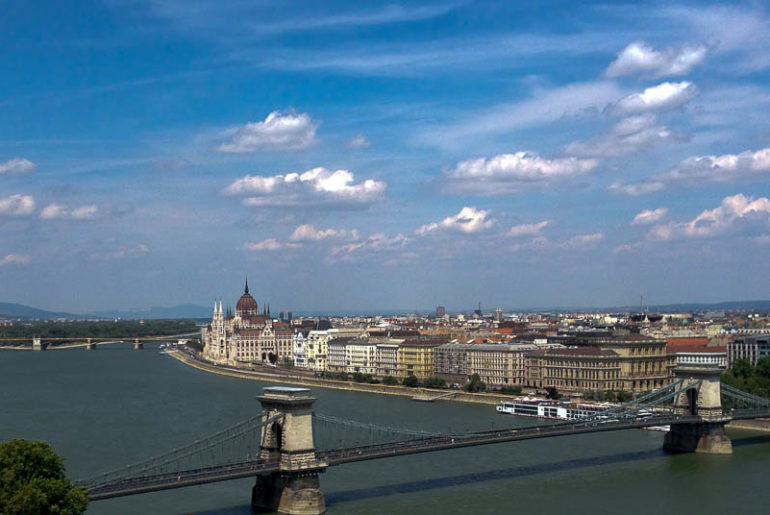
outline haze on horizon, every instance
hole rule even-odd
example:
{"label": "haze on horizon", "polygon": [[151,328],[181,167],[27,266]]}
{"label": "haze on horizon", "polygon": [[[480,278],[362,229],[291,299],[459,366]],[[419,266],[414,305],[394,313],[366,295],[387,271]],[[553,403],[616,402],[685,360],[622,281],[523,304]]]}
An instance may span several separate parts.
{"label": "haze on horizon", "polygon": [[0,2],[0,67],[0,300],[71,312],[208,303],[215,297],[234,304],[247,274],[253,295],[278,310],[419,309],[437,305],[471,309],[480,299],[486,307],[635,305],[642,294],[650,304],[765,299],[770,286],[770,117],[770,11],[764,2],[655,2],[583,4],[561,1],[522,4],[511,2],[285,2],[275,6],[252,2],[108,0],[52,2]]}

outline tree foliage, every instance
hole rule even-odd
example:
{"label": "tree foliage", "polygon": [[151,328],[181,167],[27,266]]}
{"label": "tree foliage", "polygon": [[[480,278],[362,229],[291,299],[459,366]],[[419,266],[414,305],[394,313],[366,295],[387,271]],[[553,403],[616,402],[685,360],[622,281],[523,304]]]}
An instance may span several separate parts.
{"label": "tree foliage", "polygon": [[420,382],[418,378],[413,375],[408,375],[408,376],[404,378],[402,382],[403,386],[412,387],[416,387],[420,385]]}
{"label": "tree foliage", "polygon": [[471,393],[476,392],[482,392],[486,391],[487,387],[486,383],[483,382],[478,374],[474,374],[469,377],[469,381],[463,386],[463,389]]}
{"label": "tree foliage", "polygon": [[127,320],[118,320],[114,321],[53,321],[29,323],[17,323],[11,326],[0,326],[0,337],[7,338],[31,338],[35,336],[48,339],[56,338],[130,338],[148,336],[165,336],[197,332],[201,329],[196,325],[194,320],[149,320],[145,321]]}
{"label": "tree foliage", "polygon": [[442,389],[447,387],[446,381],[444,379],[437,377],[429,377],[423,380],[423,387],[429,388]]}
{"label": "tree foliage", "polygon": [[23,439],[16,439],[0,444],[0,513],[10,515],[42,514],[72,515],[84,513],[88,502],[88,498],[85,488],[74,485],[66,476],[63,459],[52,450],[48,443],[41,441],[31,441]]}
{"label": "tree foliage", "polygon": [[722,374],[721,381],[735,387],[748,393],[764,397],[770,397],[770,355],[759,359],[756,366],[752,366],[750,362],[745,359],[736,359],[729,370]]}
{"label": "tree foliage", "polygon": [[382,378],[382,383],[386,385],[398,385],[398,379],[390,375],[386,376]]}

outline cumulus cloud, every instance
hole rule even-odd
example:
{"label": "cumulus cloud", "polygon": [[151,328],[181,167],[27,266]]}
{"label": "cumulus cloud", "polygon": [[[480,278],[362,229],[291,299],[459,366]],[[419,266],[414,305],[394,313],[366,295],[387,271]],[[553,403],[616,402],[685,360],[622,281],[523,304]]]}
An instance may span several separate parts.
{"label": "cumulus cloud", "polygon": [[699,182],[703,181],[716,182],[738,182],[743,180],[764,179],[770,172],[770,148],[765,148],[757,151],[746,151],[739,154],[726,154],[718,156],[696,156],[685,159],[670,171],[660,176],[660,180],[671,182],[677,181],[688,182]]}
{"label": "cumulus cloud", "polygon": [[490,211],[484,210],[478,210],[474,207],[463,207],[458,214],[446,218],[440,222],[430,223],[422,226],[415,231],[417,235],[425,235],[432,232],[440,230],[448,230],[459,231],[465,233],[475,233],[491,227],[495,224],[496,220],[488,218]]}
{"label": "cumulus cloud", "polygon": [[26,195],[16,194],[4,198],[0,198],[0,216],[26,216],[31,214],[35,208],[35,202],[32,196]]}
{"label": "cumulus cloud", "polygon": [[348,238],[357,239],[359,233],[355,230],[350,231],[330,228],[328,229],[319,229],[309,224],[305,224],[297,227],[290,236],[288,240],[297,242],[304,241],[318,241],[328,239],[344,239]]}
{"label": "cumulus cloud", "polygon": [[86,205],[75,208],[70,208],[61,204],[53,202],[46,206],[40,213],[40,218],[44,220],[60,219],[69,220],[88,220],[96,218],[98,214],[98,208],[94,205]]}
{"label": "cumulus cloud", "polygon": [[609,66],[605,72],[605,77],[615,77],[640,74],[658,77],[678,75],[684,75],[688,73],[696,66],[703,62],[708,52],[708,47],[701,45],[687,45],[677,49],[671,47],[658,51],[643,41],[638,41],[630,44],[619,53],[616,58]]}
{"label": "cumulus cloud", "polygon": [[459,162],[454,169],[445,172],[445,177],[449,180],[444,190],[449,193],[473,193],[487,195],[496,195],[512,193],[529,188],[542,188],[556,182],[566,181],[591,171],[597,166],[598,161],[591,159],[579,159],[574,157],[550,159],[544,158],[533,152],[518,152],[514,154],[501,154],[488,159],[484,158],[471,159]]}
{"label": "cumulus cloud", "polygon": [[346,170],[338,170],[333,172],[322,167],[318,167],[305,172],[271,176],[254,176],[248,175],[235,181],[222,191],[226,195],[245,197],[244,203],[251,206],[290,206],[328,204],[343,204],[362,205],[371,203],[381,199],[387,187],[386,183],[369,179],[355,184],[354,174]]}
{"label": "cumulus cloud", "polygon": [[248,242],[243,244],[243,249],[249,251],[274,251],[282,249],[285,245],[279,242],[274,238],[268,238],[270,239],[263,240],[259,242]]}
{"label": "cumulus cloud", "polygon": [[687,81],[674,83],[670,82],[664,82],[656,86],[647,88],[641,93],[635,93],[622,98],[615,103],[607,107],[612,114],[624,116],[636,114],[674,110],[683,106],[689,102],[696,96],[698,91],[695,85]]}
{"label": "cumulus cloud", "polygon": [[356,149],[360,149],[367,148],[371,146],[371,141],[362,134],[358,134],[353,136],[348,140],[346,141],[345,146],[349,148]]}
{"label": "cumulus cloud", "polygon": [[261,150],[295,150],[307,148],[318,142],[315,135],[319,123],[313,121],[310,116],[304,113],[298,114],[294,112],[281,113],[277,110],[269,114],[264,121],[247,123],[237,130],[230,141],[217,146],[216,151],[234,153],[246,153]]}
{"label": "cumulus cloud", "polygon": [[29,256],[22,254],[7,254],[4,258],[0,259],[0,266],[13,265],[24,265],[29,264],[30,260]]}
{"label": "cumulus cloud", "polygon": [[651,228],[648,234],[648,239],[664,241],[687,238],[708,238],[721,235],[735,233],[758,226],[765,231],[770,224],[770,199],[764,197],[754,198],[740,194],[723,198],[720,205],[713,209],[704,211],[690,221],[657,225]]}
{"label": "cumulus cloud", "polygon": [[666,188],[664,182],[654,181],[646,182],[634,184],[624,184],[620,182],[615,182],[610,185],[608,189],[613,194],[628,196],[638,196],[662,191]]}
{"label": "cumulus cloud", "polygon": [[626,118],[615,124],[603,134],[586,141],[575,141],[565,147],[565,153],[582,157],[612,157],[630,155],[659,144],[671,142],[685,142],[689,140],[689,135],[673,131],[664,126],[656,125],[657,118],[651,114],[645,114]]}
{"label": "cumulus cloud", "polygon": [[667,213],[669,211],[665,208],[659,208],[654,210],[644,210],[637,214],[632,220],[631,225],[648,225],[659,222]]}
{"label": "cumulus cloud", "polygon": [[577,235],[559,244],[563,248],[579,250],[589,248],[595,245],[604,239],[605,235],[602,233],[591,233],[589,234]]}
{"label": "cumulus cloud", "polygon": [[0,175],[6,173],[11,174],[32,172],[36,169],[36,165],[32,162],[25,158],[13,158],[0,164]]}
{"label": "cumulus cloud", "polygon": [[523,224],[512,226],[509,230],[507,234],[512,237],[532,236],[540,234],[540,233],[545,227],[549,225],[550,221],[542,221],[537,223],[531,224]]}

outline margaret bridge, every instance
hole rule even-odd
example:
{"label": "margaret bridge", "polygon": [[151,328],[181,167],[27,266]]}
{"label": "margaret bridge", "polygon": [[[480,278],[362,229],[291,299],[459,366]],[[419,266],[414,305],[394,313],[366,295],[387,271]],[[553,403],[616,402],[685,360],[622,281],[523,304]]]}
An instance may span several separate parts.
{"label": "margaret bridge", "polygon": [[257,477],[252,492],[252,506],[255,511],[297,514],[317,514],[326,512],[319,476],[326,468],[352,462],[507,442],[665,425],[671,425],[663,444],[665,449],[674,452],[732,453],[732,445],[724,430],[725,424],[732,420],[770,417],[770,400],[745,393],[719,381],[720,368],[706,366],[677,367],[672,384],[624,404],[575,420],[469,433],[431,433],[403,427],[386,427],[317,413],[312,410],[314,399],[307,388],[268,386],[258,398],[263,407],[260,414],[168,453],[79,482],[87,489],[90,499],[97,500],[248,477]]}

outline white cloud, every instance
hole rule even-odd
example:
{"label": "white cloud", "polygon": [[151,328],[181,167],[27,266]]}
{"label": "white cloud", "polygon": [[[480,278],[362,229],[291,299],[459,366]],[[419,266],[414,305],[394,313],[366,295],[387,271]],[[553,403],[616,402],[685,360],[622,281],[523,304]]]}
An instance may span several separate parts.
{"label": "white cloud", "polygon": [[15,194],[4,198],[0,198],[0,216],[24,216],[29,215],[35,210],[35,202],[32,196],[27,195]]}
{"label": "white cloud", "polygon": [[514,103],[498,105],[480,114],[446,126],[430,128],[424,139],[439,144],[467,145],[467,138],[473,136],[508,132],[519,129],[541,126],[564,120],[577,119],[589,113],[597,113],[625,93],[612,80],[586,83],[576,83],[557,88],[547,89],[540,88],[533,91],[532,98]]}
{"label": "white cloud", "polygon": [[718,182],[737,182],[742,180],[763,179],[770,173],[770,148],[765,148],[757,151],[746,151],[739,154],[726,154],[718,156],[698,156],[685,159],[670,171],[660,176],[660,180],[668,182],[680,181],[685,182],[699,182],[703,181]]}
{"label": "white cloud", "polygon": [[285,175],[265,176],[254,176],[248,175],[235,181],[222,191],[226,195],[245,197],[244,203],[251,206],[276,206],[334,204],[367,204],[380,200],[383,196],[388,184],[370,179],[355,184],[353,173],[346,170],[331,171],[320,167],[300,173],[290,173]]}
{"label": "white cloud", "polygon": [[549,225],[550,221],[542,221],[537,223],[531,224],[522,224],[511,227],[508,232],[508,236],[514,237],[529,236],[538,235],[545,227]]}
{"label": "white cloud", "polygon": [[707,46],[699,45],[695,46],[687,45],[677,49],[669,47],[661,51],[656,50],[642,40],[630,44],[620,52],[615,60],[610,64],[604,74],[609,77],[615,77],[640,74],[658,77],[687,74],[696,66],[703,62],[708,52]]}
{"label": "white cloud", "polygon": [[220,144],[216,149],[221,152],[240,153],[253,152],[259,150],[294,150],[303,149],[314,145],[317,141],[315,133],[319,124],[313,121],[310,116],[304,113],[298,114],[293,112],[283,113],[275,111],[269,114],[264,121],[248,123],[236,131],[230,142]]}
{"label": "white cloud", "polygon": [[644,210],[637,214],[632,221],[630,225],[648,225],[659,222],[667,213],[669,211],[665,208],[659,208],[654,210]]}
{"label": "white cloud", "polygon": [[439,230],[453,230],[465,233],[475,233],[491,227],[495,224],[496,220],[488,218],[490,211],[484,210],[478,210],[474,207],[463,207],[458,214],[446,218],[440,222],[427,224],[422,226],[415,231],[417,235],[424,235]]}
{"label": "white cloud", "polygon": [[565,147],[565,153],[583,157],[610,157],[630,155],[659,144],[670,142],[683,142],[689,140],[689,135],[672,131],[664,126],[656,125],[656,116],[649,114],[626,118],[613,125],[609,130],[598,136],[583,142],[579,141],[573,142]]}
{"label": "white cloud", "polygon": [[657,225],[651,228],[648,234],[648,238],[654,240],[672,240],[686,238],[708,238],[731,233],[736,233],[758,225],[765,231],[770,224],[770,199],[763,197],[755,199],[741,194],[723,198],[719,206],[711,210],[705,210],[691,221],[685,222],[674,222],[663,225]]}
{"label": "white cloud", "polygon": [[21,254],[7,254],[4,258],[0,259],[0,266],[11,265],[24,265],[29,264],[30,260],[29,256]]}
{"label": "white cloud", "polygon": [[693,83],[686,81],[676,83],[664,82],[656,86],[647,88],[641,93],[635,93],[622,98],[607,108],[612,114],[624,116],[634,114],[665,111],[677,109],[688,103],[697,95],[698,91]]}
{"label": "white cloud", "polygon": [[348,140],[346,141],[345,146],[352,149],[360,149],[367,148],[371,146],[371,141],[362,134],[358,134],[353,136]]}
{"label": "white cloud", "polygon": [[638,196],[662,191],[666,188],[664,182],[652,181],[648,182],[633,184],[623,184],[619,182],[615,182],[610,185],[608,189],[613,194],[628,196]]}
{"label": "white cloud", "polygon": [[242,249],[249,251],[274,251],[282,249],[285,245],[279,242],[275,238],[271,238],[258,242],[250,242],[244,243]]}
{"label": "white cloud", "polygon": [[318,241],[326,239],[344,239],[348,238],[357,239],[359,233],[355,230],[350,231],[330,228],[328,229],[318,229],[312,225],[308,224],[304,224],[297,227],[289,237],[289,241]]}
{"label": "white cloud", "polygon": [[96,256],[94,257],[107,260],[116,259],[129,259],[142,257],[150,252],[149,247],[145,244],[138,244],[134,246],[122,247],[112,252]]}
{"label": "white cloud", "polygon": [[518,152],[514,154],[502,154],[488,159],[484,158],[471,159],[459,162],[454,169],[448,171],[444,174],[449,181],[444,190],[449,193],[476,193],[486,195],[498,195],[516,192],[530,188],[543,188],[555,182],[569,180],[593,170],[599,162],[592,159],[578,159],[574,157],[546,159],[533,152]]}
{"label": "white cloud", "polygon": [[374,233],[363,240],[350,243],[336,247],[331,250],[331,261],[348,261],[353,260],[355,256],[359,256],[363,254],[370,253],[393,252],[402,250],[412,239],[402,234],[397,234],[393,236],[389,236],[383,233]]}
{"label": "white cloud", "polygon": [[68,207],[54,202],[46,206],[39,214],[40,218],[44,220],[56,219],[79,220],[88,220],[96,218],[98,214],[98,208],[94,205],[86,205],[71,209]]}
{"label": "white cloud", "polygon": [[7,173],[11,174],[22,173],[28,173],[33,171],[37,168],[35,164],[25,158],[13,158],[3,163],[0,163],[0,175]]}
{"label": "white cloud", "polygon": [[603,233],[593,233],[589,234],[577,235],[559,244],[560,247],[578,250],[589,248],[604,240],[605,236]]}

